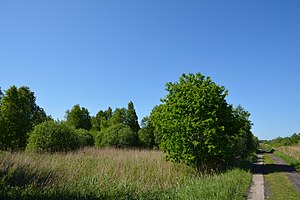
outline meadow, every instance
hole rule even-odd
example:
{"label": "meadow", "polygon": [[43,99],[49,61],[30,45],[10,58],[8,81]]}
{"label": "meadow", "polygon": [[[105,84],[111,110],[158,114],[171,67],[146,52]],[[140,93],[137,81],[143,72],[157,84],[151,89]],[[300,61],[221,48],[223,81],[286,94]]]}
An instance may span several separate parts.
{"label": "meadow", "polygon": [[152,150],[131,150],[108,148],[104,149],[90,148],[85,148],[75,152],[48,154],[45,153],[41,154],[25,152],[19,152],[15,153],[0,151],[0,199],[215,199],[229,200],[236,199],[245,199],[251,180],[251,173],[247,170],[235,168],[222,173],[206,174],[200,173],[193,168],[180,164],[175,164],[164,160],[161,152]]}
{"label": "meadow", "polygon": [[277,147],[275,152],[274,153],[274,154],[282,159],[287,163],[293,167],[296,171],[300,172],[300,146],[280,146],[282,147]]}
{"label": "meadow", "polygon": [[283,146],[281,147],[275,148],[279,151],[291,157],[300,161],[300,146]]}

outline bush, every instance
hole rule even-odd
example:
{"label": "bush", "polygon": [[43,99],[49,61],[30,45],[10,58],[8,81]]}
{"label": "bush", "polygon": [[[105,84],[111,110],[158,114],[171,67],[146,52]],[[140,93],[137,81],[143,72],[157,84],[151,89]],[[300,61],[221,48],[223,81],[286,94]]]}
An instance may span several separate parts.
{"label": "bush", "polygon": [[214,83],[210,78],[198,73],[196,74],[182,75],[177,83],[166,83],[166,90],[168,93],[164,99],[162,99],[163,104],[158,107],[159,111],[153,112],[151,119],[154,125],[160,129],[161,137],[160,147],[166,154],[167,159],[174,162],[181,162],[202,169],[218,169],[235,162],[245,157],[249,154],[248,150],[252,149],[252,142],[251,123],[249,119],[250,114],[240,107],[233,109],[232,105],[228,104],[225,98],[228,92],[225,88]]}
{"label": "bush", "polygon": [[137,142],[137,135],[133,132],[129,126],[120,123],[112,126],[98,133],[98,134],[95,139],[95,142],[96,146],[103,147],[114,147],[118,148],[133,147]]}
{"label": "bush", "polygon": [[28,143],[25,149],[29,151],[42,152],[50,152],[50,153],[62,151],[67,151],[74,150],[80,147],[79,137],[76,134],[76,130],[72,127],[64,123],[57,122],[53,121],[46,121],[36,126],[32,132],[29,135]]}
{"label": "bush", "polygon": [[92,134],[88,131],[84,129],[79,129],[75,131],[77,132],[76,133],[79,140],[80,147],[93,146],[94,144],[94,140]]}

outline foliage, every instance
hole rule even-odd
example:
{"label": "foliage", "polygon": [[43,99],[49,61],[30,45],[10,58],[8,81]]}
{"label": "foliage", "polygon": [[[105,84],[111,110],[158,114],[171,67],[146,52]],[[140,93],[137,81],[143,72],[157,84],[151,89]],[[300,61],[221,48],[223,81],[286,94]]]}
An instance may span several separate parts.
{"label": "foliage", "polygon": [[160,146],[163,135],[162,131],[161,122],[160,120],[162,116],[160,115],[162,114],[161,112],[163,108],[164,104],[160,104],[160,105],[154,107],[151,112],[150,115],[150,126],[151,124],[154,128],[153,132],[154,136],[154,138],[155,146],[158,147]]}
{"label": "foliage", "polygon": [[136,135],[131,129],[130,127],[121,123],[114,125],[104,130],[103,130],[96,136],[95,141],[95,145],[101,147],[114,147],[118,148],[133,147],[137,144],[138,139]]}
{"label": "foliage", "polygon": [[[216,168],[220,166],[238,160],[232,155],[237,155],[235,152],[243,153],[247,155],[249,154],[247,145],[251,145],[252,134],[250,131],[251,124],[248,120],[247,115],[243,116],[239,111],[235,112],[231,105],[226,102],[225,98],[228,93],[223,86],[219,86],[212,82],[210,78],[198,73],[196,75],[192,74],[187,75],[183,74],[180,78],[178,82],[166,84],[166,89],[168,93],[164,99],[162,99],[163,104],[159,107],[160,112],[155,114],[153,118],[156,126],[160,128],[162,134],[161,147],[166,154],[166,158],[174,162],[181,162],[200,168]],[[244,136],[250,136],[245,138],[244,145],[239,145]]]}
{"label": "foliage", "polygon": [[12,150],[21,149],[25,148],[27,139],[27,135],[26,133],[32,130],[34,126],[44,121],[49,119],[43,109],[41,108],[35,103],[36,99],[33,92],[31,92],[29,88],[24,86],[19,88],[15,86],[11,86],[5,93],[1,100],[0,107],[0,122],[1,126],[0,135],[0,148],[6,150],[10,149]]}
{"label": "foliage", "polygon": [[84,129],[77,129],[76,132],[77,136],[79,140],[80,147],[93,146],[94,144],[94,139],[92,134],[88,131]]}
{"label": "foliage", "polygon": [[132,130],[133,132],[138,133],[138,132],[140,128],[138,121],[138,118],[135,110],[134,105],[132,101],[131,101],[128,103],[128,107],[126,115],[125,124],[129,126]]}
{"label": "foliage", "polygon": [[[132,102],[128,102],[128,109],[124,108],[116,108],[113,113],[110,107],[105,111],[100,110],[97,114],[92,120],[93,127],[92,130],[101,132],[97,134],[95,141],[98,146],[107,146],[128,147],[126,146],[134,147],[132,146],[138,147],[139,143],[138,132],[140,128],[138,122],[138,118]],[[118,138],[118,140],[126,140],[130,139],[133,141],[113,141],[113,138]],[[108,133],[115,129],[118,131],[123,130],[119,133]],[[123,125],[121,128],[121,123]],[[124,142],[124,144],[119,144]],[[126,127],[126,129],[123,128]]]}
{"label": "foliage", "polygon": [[208,176],[204,175],[199,175],[193,168],[183,165],[174,164],[161,159],[162,155],[161,151],[140,150],[84,148],[78,151],[69,153],[41,154],[22,152],[15,153],[5,152],[0,153],[0,199],[84,199],[197,199],[232,200],[245,199],[245,195],[251,180],[251,174],[246,171],[238,169],[234,169],[221,174],[217,174]]}
{"label": "foliage", "polygon": [[140,129],[138,133],[140,142],[141,142],[141,145],[148,148],[153,148],[155,144],[154,130],[154,126],[152,125],[150,121],[150,117],[147,116],[142,119],[141,124],[142,128]]}
{"label": "foliage", "polygon": [[91,122],[91,118],[87,109],[83,107],[81,108],[79,104],[76,104],[71,110],[67,110],[66,112],[66,116],[67,122],[68,123],[73,126],[77,129],[81,129],[90,130],[92,125]]}
{"label": "foliage", "polygon": [[35,126],[34,130],[29,134],[28,144],[27,145],[26,150],[30,151],[39,152],[50,152],[50,153],[62,151],[68,151],[77,149],[80,145],[80,142],[74,128],[66,123],[62,123],[53,121],[46,121],[36,126]]}
{"label": "foliage", "polygon": [[262,142],[266,144],[271,145],[272,147],[289,146],[300,144],[300,133],[294,133],[294,134],[288,137],[278,137],[274,139],[267,141],[268,140],[262,141]]}
{"label": "foliage", "polygon": [[113,113],[111,108],[109,107],[108,109],[104,111],[100,110],[96,115],[95,117],[92,117],[92,130],[95,131],[101,131],[101,130],[109,127],[109,123],[108,122],[112,116]]}
{"label": "foliage", "polygon": [[126,125],[127,111],[127,109],[125,108],[116,108],[113,113],[109,121],[109,127],[115,125],[119,124],[123,124]]}

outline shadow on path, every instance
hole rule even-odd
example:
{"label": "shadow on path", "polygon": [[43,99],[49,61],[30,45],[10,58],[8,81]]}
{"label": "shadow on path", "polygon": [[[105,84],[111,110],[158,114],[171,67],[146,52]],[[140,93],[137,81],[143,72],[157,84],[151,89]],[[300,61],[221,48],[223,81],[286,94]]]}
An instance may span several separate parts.
{"label": "shadow on path", "polygon": [[262,169],[263,174],[268,174],[278,172],[284,172],[287,176],[289,180],[298,193],[300,193],[300,173],[299,173],[292,167],[286,163],[280,158],[275,156],[271,153],[267,154],[271,157],[276,164],[271,164],[263,165],[263,171]]}

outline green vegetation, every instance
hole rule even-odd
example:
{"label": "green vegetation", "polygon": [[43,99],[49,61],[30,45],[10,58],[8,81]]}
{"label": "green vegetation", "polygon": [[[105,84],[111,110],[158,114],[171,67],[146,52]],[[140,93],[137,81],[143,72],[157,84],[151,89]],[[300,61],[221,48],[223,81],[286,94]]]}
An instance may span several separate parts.
{"label": "green vegetation", "polygon": [[15,86],[13,86],[6,90],[5,95],[0,94],[1,98],[0,107],[0,149],[5,150],[19,150],[25,148],[28,137],[27,133],[32,131],[33,127],[38,124],[48,119],[43,109],[36,105],[34,93],[30,91],[28,87],[22,87],[18,88]]}
{"label": "green vegetation", "polygon": [[[129,102],[127,108],[117,108],[113,111],[110,107],[106,110],[101,110],[94,116],[90,116],[88,109],[76,104],[71,109],[66,111],[66,118],[62,121],[55,121],[46,115],[43,109],[36,105],[34,93],[27,87],[16,88],[14,85],[3,94],[0,89],[0,151],[0,169],[0,199],[223,199],[244,199],[251,180],[251,175],[248,171],[232,167],[248,159],[254,158],[253,153],[257,146],[257,139],[251,133],[252,124],[249,119],[250,114],[240,106],[233,108],[225,99],[227,92],[225,88],[214,83],[208,78],[199,73],[187,75],[183,74],[178,83],[168,83],[166,89],[168,93],[160,105],[155,106],[149,116],[143,118],[140,127],[133,102]],[[174,162],[166,162],[161,151],[154,151],[149,149],[162,149],[166,154],[166,159]],[[97,146],[103,149],[91,148],[86,146]]]}
{"label": "green vegetation", "polygon": [[95,145],[99,147],[112,147],[121,148],[130,147],[134,147],[137,142],[138,138],[138,136],[134,133],[130,127],[121,123],[119,123],[108,128],[103,130],[104,131],[99,132],[95,139]]}
{"label": "green vegetation", "polygon": [[291,184],[288,179],[284,172],[281,172],[280,168],[274,164],[274,162],[271,157],[266,154],[264,154],[264,168],[265,172],[264,179],[270,191],[271,196],[267,199],[274,200],[283,200],[281,199],[298,200],[300,196]]}
{"label": "green vegetation", "polygon": [[79,148],[80,142],[75,130],[72,126],[67,125],[66,123],[61,123],[57,122],[50,120],[52,121],[46,121],[36,126],[33,131],[29,135],[28,144],[26,150],[30,151],[41,152],[47,152],[70,151]]}
{"label": "green vegetation", "polygon": [[66,117],[68,125],[69,124],[77,129],[81,129],[90,130],[92,125],[91,122],[91,118],[87,109],[83,107],[81,108],[79,104],[76,104],[71,110],[67,110],[66,113]]}
{"label": "green vegetation", "polygon": [[267,141],[268,140],[261,141],[262,143],[267,144],[271,146],[277,148],[275,147],[286,146],[290,146],[300,144],[300,133],[294,133],[294,134],[288,137],[278,137],[274,139]]}
{"label": "green vegetation", "polygon": [[208,175],[201,175],[193,168],[180,164],[173,164],[162,159],[162,153],[158,151],[142,150],[132,150],[104,149],[86,148],[79,151],[67,153],[41,154],[26,152],[13,153],[7,152],[0,152],[0,199],[208,199],[221,200],[244,199],[249,185],[251,181],[251,173],[240,169],[234,169],[220,174]]}
{"label": "green vegetation", "polygon": [[300,160],[293,158],[279,151],[275,151],[274,154],[276,156],[281,158],[282,159],[291,166],[297,171],[300,172]]}
{"label": "green vegetation", "polygon": [[166,154],[167,159],[176,162],[180,162],[199,168],[214,169],[246,159],[257,149],[258,142],[251,133],[251,123],[249,119],[250,114],[240,106],[235,109],[231,105],[227,103],[225,98],[228,93],[223,86],[219,86],[213,82],[210,78],[198,73],[196,75],[192,74],[186,75],[184,74],[180,77],[179,82],[171,83],[167,83],[166,88],[168,93],[162,101],[163,103],[160,108],[160,112],[155,114],[154,120],[154,124],[160,128],[162,135],[160,147]]}

